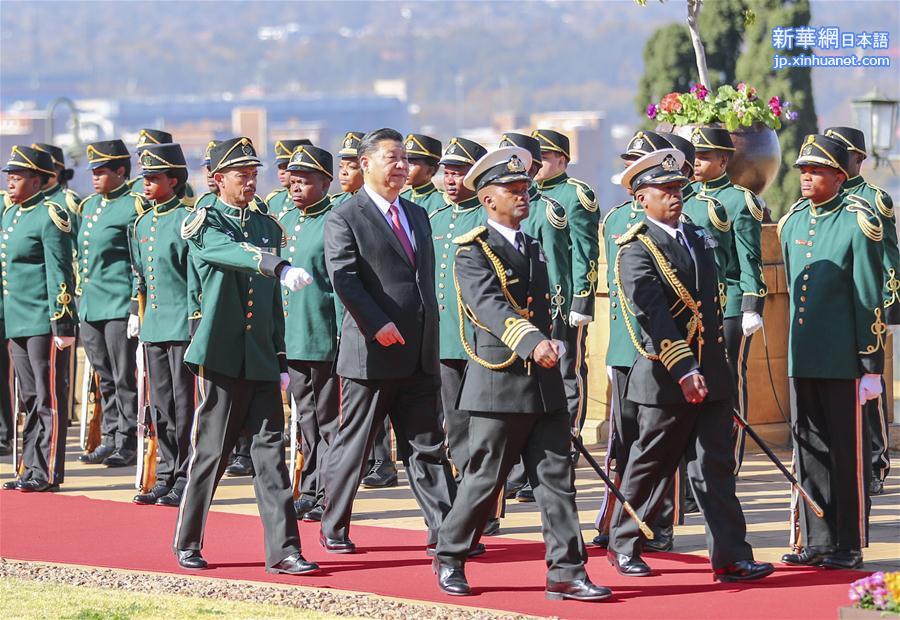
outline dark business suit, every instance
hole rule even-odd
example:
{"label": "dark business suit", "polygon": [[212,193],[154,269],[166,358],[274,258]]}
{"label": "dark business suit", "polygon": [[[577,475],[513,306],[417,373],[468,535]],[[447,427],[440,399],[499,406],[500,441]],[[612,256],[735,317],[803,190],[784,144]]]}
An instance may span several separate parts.
{"label": "dark business suit", "polygon": [[[707,526],[707,542],[713,569],[723,568],[739,560],[752,560],[752,550],[746,542],[746,524],[735,490],[734,459],[731,443],[733,385],[726,357],[712,237],[693,224],[683,224],[685,235],[695,257],[659,226],[647,220],[637,232],[633,230],[620,238],[616,281],[628,310],[633,313],[641,329],[636,335],[640,352],[629,374],[625,397],[638,405],[638,438],[632,445],[620,489],[645,522],[653,523],[662,508],[663,496],[683,454],[686,458],[688,476]],[[613,517],[609,549],[628,556],[641,555],[642,538],[636,523],[618,506]],[[700,326],[690,342],[686,342],[688,321],[693,315],[664,274],[659,260],[670,266],[692,300],[698,303]],[[703,374],[709,392],[702,404],[687,404],[678,381],[693,369]],[[654,249],[662,255],[654,258]]]}
{"label": "dark business suit", "polygon": [[[353,499],[365,471],[366,460],[378,430],[388,414],[398,437],[398,453],[405,465],[413,492],[423,512],[429,530],[428,543],[435,543],[437,531],[455,496],[455,486],[444,448],[444,434],[438,418],[440,384],[438,314],[434,280],[434,254],[428,217],[423,208],[403,199],[397,199],[408,220],[415,249],[415,266],[411,263],[386,218],[364,189],[332,210],[325,227],[325,250],[327,269],[335,291],[345,308],[335,369],[342,378],[339,429],[325,469],[327,494],[322,522],[322,535],[339,541],[348,538]],[[384,347],[375,340],[375,333],[393,321],[406,343]]]}

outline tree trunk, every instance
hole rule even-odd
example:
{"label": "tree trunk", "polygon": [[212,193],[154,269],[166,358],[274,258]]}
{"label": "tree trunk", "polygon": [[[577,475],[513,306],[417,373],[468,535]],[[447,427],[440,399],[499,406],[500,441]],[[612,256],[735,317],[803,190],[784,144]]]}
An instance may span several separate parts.
{"label": "tree trunk", "polygon": [[688,0],[687,5],[688,15],[687,20],[695,53],[697,68],[700,81],[708,90],[712,90],[707,67],[705,52],[698,28],[698,18],[702,5],[703,0]]}

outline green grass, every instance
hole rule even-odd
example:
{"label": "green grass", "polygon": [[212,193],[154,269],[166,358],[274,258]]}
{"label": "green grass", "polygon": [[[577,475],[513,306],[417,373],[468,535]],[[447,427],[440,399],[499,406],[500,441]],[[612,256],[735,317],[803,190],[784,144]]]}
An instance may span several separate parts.
{"label": "green grass", "polygon": [[0,619],[111,620],[192,618],[207,619],[219,617],[232,619],[243,618],[267,619],[328,620],[340,618],[334,615],[267,604],[220,600],[163,594],[132,593],[120,590],[49,583],[13,578],[0,579]]}

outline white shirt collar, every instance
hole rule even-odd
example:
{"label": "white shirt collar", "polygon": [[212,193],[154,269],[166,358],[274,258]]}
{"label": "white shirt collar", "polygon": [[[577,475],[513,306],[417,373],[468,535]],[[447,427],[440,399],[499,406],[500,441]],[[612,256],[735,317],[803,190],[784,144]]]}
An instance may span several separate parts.
{"label": "white shirt collar", "polygon": [[398,200],[396,200],[392,203],[388,201],[367,185],[367,184],[363,184],[363,189],[383,214],[386,217],[389,209],[392,205],[397,205],[399,210]]}
{"label": "white shirt collar", "polygon": [[501,234],[507,242],[508,242],[514,247],[516,247],[516,242],[515,238],[517,233],[521,232],[521,227],[517,229],[513,229],[499,223],[491,219],[487,219],[487,223]]}
{"label": "white shirt collar", "polygon": [[683,229],[682,223],[679,221],[677,227],[672,227],[647,215],[646,219],[652,222],[664,230],[668,235],[674,239],[677,239],[676,233],[680,231],[685,236],[685,240],[687,239],[686,234]]}

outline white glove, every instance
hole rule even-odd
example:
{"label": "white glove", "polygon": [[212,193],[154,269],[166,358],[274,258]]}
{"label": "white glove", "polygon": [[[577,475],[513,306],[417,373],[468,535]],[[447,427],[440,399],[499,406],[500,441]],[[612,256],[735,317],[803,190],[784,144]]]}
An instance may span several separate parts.
{"label": "white glove", "polygon": [[280,389],[283,391],[287,391],[290,383],[290,377],[288,373],[280,373]]}
{"label": "white glove", "polygon": [[75,336],[54,336],[53,340],[56,347],[60,350],[64,349],[72,345],[75,341]]}
{"label": "white glove", "polygon": [[579,327],[587,324],[593,321],[593,317],[589,315],[585,315],[574,311],[570,311],[568,318],[568,322],[571,327]]}
{"label": "white glove", "polygon": [[140,321],[138,315],[130,314],[128,318],[127,327],[126,333],[128,338],[135,338],[138,336],[140,329]]}
{"label": "white glove", "polygon": [[566,345],[564,341],[556,339],[553,339],[552,342],[556,345],[557,349],[557,354],[560,359],[565,355],[566,349]]}
{"label": "white glove", "polygon": [[287,267],[281,271],[280,280],[284,286],[294,292],[298,291],[313,282],[313,280],[306,270],[300,267]]}
{"label": "white glove", "polygon": [[763,327],[763,321],[761,316],[755,312],[744,312],[742,316],[742,320],[741,324],[744,337],[748,337]]}
{"label": "white glove", "polygon": [[881,375],[875,374],[866,374],[860,379],[859,386],[859,400],[863,403],[876,398],[882,393]]}

